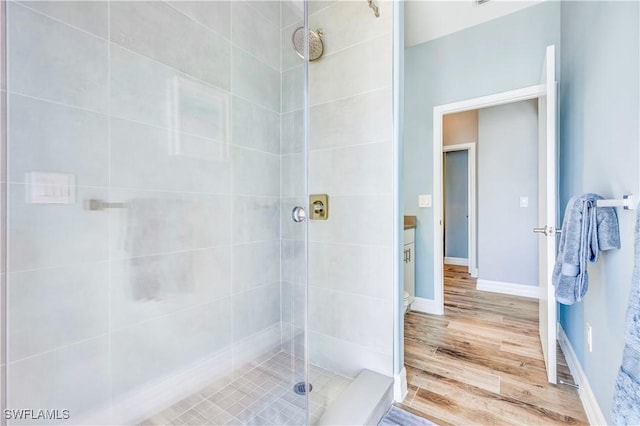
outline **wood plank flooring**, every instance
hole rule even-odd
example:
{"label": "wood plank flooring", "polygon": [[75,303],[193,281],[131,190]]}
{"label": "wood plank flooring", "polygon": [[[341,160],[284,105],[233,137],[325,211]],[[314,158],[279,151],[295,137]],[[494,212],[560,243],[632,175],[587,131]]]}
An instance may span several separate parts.
{"label": "wood plank flooring", "polygon": [[[548,384],[538,332],[538,302],[534,299],[496,294],[476,290],[476,280],[469,276],[465,267],[445,265],[445,315],[437,316],[411,312],[405,316],[405,363],[409,388],[408,397],[398,406],[441,425],[511,425],[588,424],[577,391],[569,386]],[[563,353],[558,349],[558,378],[573,384]]]}

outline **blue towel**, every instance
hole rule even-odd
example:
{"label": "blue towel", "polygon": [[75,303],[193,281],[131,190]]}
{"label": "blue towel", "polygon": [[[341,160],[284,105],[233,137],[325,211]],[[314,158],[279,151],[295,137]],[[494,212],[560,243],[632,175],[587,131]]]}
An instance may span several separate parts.
{"label": "blue towel", "polygon": [[612,410],[612,419],[615,424],[626,425],[640,425],[640,209],[636,217],[635,238],[635,259],[629,303],[626,319],[626,342],[623,354],[623,359],[616,382]]}
{"label": "blue towel", "polygon": [[620,248],[620,241],[618,221],[615,208],[611,207],[596,208],[596,201],[604,198],[596,194],[585,194],[572,197],[568,202],[565,213],[557,258],[552,277],[557,301],[563,304],[568,305],[581,301],[588,289],[587,262],[595,263],[598,259],[600,251]]}

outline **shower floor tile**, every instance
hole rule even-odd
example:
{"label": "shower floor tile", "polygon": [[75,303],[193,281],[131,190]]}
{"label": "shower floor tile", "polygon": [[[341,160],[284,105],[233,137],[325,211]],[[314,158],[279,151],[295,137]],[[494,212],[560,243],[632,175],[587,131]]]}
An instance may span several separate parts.
{"label": "shower floor tile", "polygon": [[[305,425],[306,398],[293,392],[295,374],[294,367],[300,368],[301,360],[293,360],[290,355],[284,352],[279,352],[258,365],[244,369],[242,373],[236,372],[236,379],[221,379],[209,385],[140,423],[145,426],[180,425]],[[313,388],[310,397],[310,423],[315,424],[327,408],[346,388],[352,380],[310,364],[309,375]]]}

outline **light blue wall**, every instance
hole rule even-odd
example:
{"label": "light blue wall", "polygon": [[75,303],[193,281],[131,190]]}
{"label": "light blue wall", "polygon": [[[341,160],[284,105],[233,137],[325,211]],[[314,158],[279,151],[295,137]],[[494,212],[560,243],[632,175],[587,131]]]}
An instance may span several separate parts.
{"label": "light blue wall", "polygon": [[[564,2],[561,9],[562,23],[562,34],[560,102],[560,205],[563,210],[570,195],[586,192],[595,192],[607,197],[617,197],[626,192],[639,194],[639,114],[640,71],[639,62],[639,2]],[[597,264],[589,266],[589,290],[583,302],[569,307],[561,305],[560,320],[583,367],[603,413],[609,421],[613,390],[624,344],[624,317],[627,306],[633,262],[633,225],[635,213],[618,209],[622,244],[622,249],[604,253]],[[584,324],[587,320],[593,327],[593,352],[587,352],[584,336]]]}
{"label": "light blue wall", "polygon": [[444,169],[445,227],[445,257],[463,258],[464,259],[468,258],[468,150],[462,151],[454,151],[445,153]]}
{"label": "light blue wall", "polygon": [[552,44],[560,45],[560,4],[556,2],[546,2],[495,20],[405,50],[405,148],[405,181],[404,185],[405,205],[405,215],[417,215],[418,223],[416,234],[416,296],[433,299],[433,248],[433,209],[417,207],[418,194],[433,194],[432,163],[433,106],[538,84],[546,46]]}

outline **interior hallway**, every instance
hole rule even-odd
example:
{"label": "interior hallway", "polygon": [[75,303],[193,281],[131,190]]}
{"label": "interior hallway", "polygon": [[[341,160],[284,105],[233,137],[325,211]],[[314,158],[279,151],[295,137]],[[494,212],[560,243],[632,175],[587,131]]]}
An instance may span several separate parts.
{"label": "interior hallway", "polygon": [[[568,386],[552,385],[547,382],[541,346],[538,334],[538,303],[535,299],[504,295],[476,290],[476,280],[468,275],[466,267],[445,265],[445,315],[439,316],[411,312],[405,316],[405,363],[409,388],[408,395],[401,407],[443,426],[449,424],[589,424],[576,391]],[[564,356],[558,347],[558,378],[573,384]]]}

